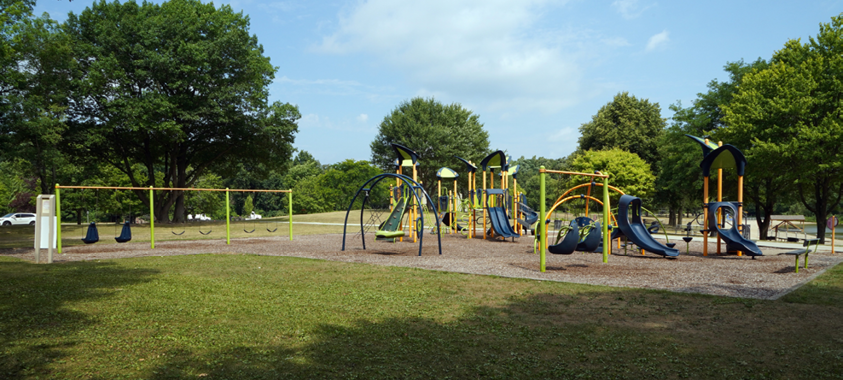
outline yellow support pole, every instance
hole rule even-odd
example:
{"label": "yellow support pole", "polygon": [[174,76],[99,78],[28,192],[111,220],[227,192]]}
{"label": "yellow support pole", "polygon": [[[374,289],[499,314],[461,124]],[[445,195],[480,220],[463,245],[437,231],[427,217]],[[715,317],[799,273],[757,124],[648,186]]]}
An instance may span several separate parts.
{"label": "yellow support pole", "polygon": [[[293,203],[292,192],[291,190],[288,194],[288,217],[289,233],[289,237],[290,241],[293,241],[293,224],[292,220],[293,210]],[[392,198],[390,194],[390,199]]]}
{"label": "yellow support pole", "polygon": [[149,191],[150,213],[150,231],[151,249],[155,248],[154,225],[154,218],[155,220],[154,211],[154,195],[153,186],[149,186]]}
{"label": "yellow support pole", "polygon": [[704,240],[703,253],[704,256],[707,256],[708,250],[708,238],[709,220],[708,222],[709,215],[708,211],[709,195],[709,178],[707,175],[704,179],[704,219],[703,236]]}
{"label": "yellow support pole", "polygon": [[[739,203],[737,215],[735,216],[735,220],[738,228],[740,232],[743,232],[742,220],[743,200],[743,176],[738,176],[738,203]],[[742,256],[742,251],[737,251],[737,256]]]}
{"label": "yellow support pole", "polygon": [[230,244],[230,197],[229,188],[226,188],[226,193],[225,191],[226,199],[226,244]]}
{"label": "yellow support pole", "polygon": [[[722,202],[722,186],[723,168],[719,169],[718,170],[717,197],[717,202]],[[717,240],[717,254],[721,256],[721,249],[722,239],[718,233]],[[718,209],[717,214],[717,220],[714,221],[719,224],[723,219],[722,210]],[[718,141],[718,146],[722,146],[722,141]]]}
{"label": "yellow support pole", "polygon": [[61,238],[62,240],[61,231],[61,212],[60,193],[60,189],[59,184],[56,184],[55,187],[56,211],[57,225],[57,253],[60,254],[62,253],[62,247]]}
{"label": "yellow support pole", "polygon": [[609,192],[608,177],[604,178],[603,195],[603,223],[602,227],[603,241],[603,262],[606,263],[608,262],[608,256],[611,250],[611,239],[609,233],[608,227],[610,222],[610,212],[611,208],[609,202],[610,204]]}
{"label": "yellow support pole", "polygon": [[540,236],[539,248],[540,250],[540,272],[544,273],[546,270],[546,258],[547,236],[547,231],[545,217],[546,208],[545,179],[546,174],[544,166],[540,166],[540,210],[539,214],[540,216],[538,229]]}
{"label": "yellow support pole", "polygon": [[[487,238],[486,228],[487,222],[487,210],[486,212],[487,204],[487,200],[485,195],[482,195],[483,215],[483,239]],[[484,191],[487,187],[486,186],[486,173],[484,169],[483,176],[483,187]]]}

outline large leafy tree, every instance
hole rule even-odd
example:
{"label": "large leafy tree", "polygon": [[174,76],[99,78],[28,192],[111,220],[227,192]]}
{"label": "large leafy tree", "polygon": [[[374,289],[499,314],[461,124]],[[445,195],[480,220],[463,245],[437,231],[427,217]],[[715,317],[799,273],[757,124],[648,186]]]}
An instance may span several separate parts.
{"label": "large leafy tree", "polygon": [[[279,168],[289,162],[299,111],[294,105],[278,103],[268,104],[268,88],[276,69],[270,63],[256,37],[248,34],[249,19],[225,5],[219,8],[193,0],[173,0],[159,5],[151,3],[98,2],[78,15],[70,14],[64,28],[72,39],[78,70],[68,111],[69,143],[65,145],[75,156],[113,166],[126,174],[133,186],[159,186],[190,187],[210,169],[223,176],[233,175],[244,163],[252,172]],[[156,217],[167,219],[174,204],[177,222],[184,214],[184,196],[178,192],[162,192],[156,195]],[[145,169],[140,175],[132,169],[138,163]],[[147,192],[135,193],[143,202],[147,202]]]}
{"label": "large leafy tree", "polygon": [[[655,178],[648,163],[634,153],[628,152],[618,148],[596,151],[587,151],[576,155],[571,162],[571,170],[583,173],[592,173],[598,171],[609,176],[609,184],[621,189],[624,193],[642,198],[647,198],[654,194],[654,184]],[[561,183],[566,189],[582,183],[588,183],[592,181],[592,177],[576,176],[570,176],[567,180]],[[609,192],[614,202],[618,199],[617,193]],[[602,189],[595,198],[602,199]]]}
{"label": "large leafy tree", "polygon": [[421,158],[418,176],[428,190],[434,189],[437,180],[435,173],[441,167],[446,166],[460,172],[461,188],[466,189],[466,178],[464,165],[454,158],[455,155],[479,164],[486,154],[490,153],[488,135],[479,121],[479,116],[456,103],[445,105],[432,98],[425,99],[418,97],[402,103],[380,122],[378,134],[370,145],[372,152],[372,163],[386,172],[395,172],[393,162],[397,158],[390,144],[398,143],[416,151]]}
{"label": "large leafy tree", "polygon": [[[702,201],[702,178],[699,165],[703,157],[697,144],[683,135],[688,134],[699,136],[715,134],[717,130],[725,127],[723,106],[730,103],[744,75],[753,71],[766,68],[768,63],[760,58],[750,64],[743,61],[729,62],[723,67],[728,76],[725,81],[712,80],[708,85],[708,92],[698,94],[691,106],[685,108],[679,103],[669,106],[674,113],[672,124],[665,131],[659,144],[660,162],[658,166],[657,187],[657,200],[667,205],[670,211],[670,223],[681,223],[681,213]],[[787,191],[788,182],[783,177],[766,167],[761,158],[748,156],[750,163],[746,177],[745,192],[754,205],[757,217],[757,222],[764,237],[769,225],[769,217],[775,205]],[[745,142],[728,140],[723,142],[735,145],[743,150],[746,146]],[[680,218],[676,221],[677,214]]]}
{"label": "large leafy tree", "polygon": [[666,125],[665,119],[661,117],[660,107],[658,103],[652,103],[647,99],[640,99],[625,92],[616,95],[612,101],[602,107],[590,122],[582,124],[580,128],[579,151],[598,150],[617,148],[636,154],[643,159],[654,168],[658,161],[658,146],[659,138]]}
{"label": "large leafy tree", "polygon": [[730,104],[724,107],[728,127],[721,131],[723,138],[748,142],[746,151],[754,157],[763,157],[765,168],[795,183],[797,194],[800,200],[816,217],[818,238],[824,241],[826,220],[829,211],[839,205],[843,188],[843,154],[840,149],[843,144],[843,122],[840,112],[843,95],[843,15],[832,18],[832,23],[821,24],[819,34],[803,44],[798,40],[789,40],[783,48],[774,54],[770,67],[747,74]]}

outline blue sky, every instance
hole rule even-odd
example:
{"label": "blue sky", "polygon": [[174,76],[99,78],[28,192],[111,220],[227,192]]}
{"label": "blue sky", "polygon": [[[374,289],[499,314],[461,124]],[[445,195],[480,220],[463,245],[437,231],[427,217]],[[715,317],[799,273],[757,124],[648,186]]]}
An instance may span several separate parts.
{"label": "blue sky", "polygon": [[[236,0],[214,4],[226,4],[250,17],[252,30],[278,70],[271,88],[271,99],[297,104],[302,114],[295,146],[327,164],[349,158],[370,159],[369,144],[377,133],[377,125],[401,102],[417,96],[433,97],[444,103],[458,103],[478,114],[490,136],[491,149],[505,149],[512,158],[523,156],[565,157],[575,149],[579,135],[578,128],[618,93],[624,91],[659,104],[666,119],[672,115],[667,106],[679,101],[688,106],[712,79],[726,79],[722,68],[727,62],[769,57],[789,39],[806,38],[817,34],[820,24],[843,11],[843,0],[791,1],[650,1],[646,0],[566,1],[429,0],[425,1],[280,1]],[[91,1],[40,0],[35,12],[48,12],[52,18],[63,21],[68,12],[81,13]]]}

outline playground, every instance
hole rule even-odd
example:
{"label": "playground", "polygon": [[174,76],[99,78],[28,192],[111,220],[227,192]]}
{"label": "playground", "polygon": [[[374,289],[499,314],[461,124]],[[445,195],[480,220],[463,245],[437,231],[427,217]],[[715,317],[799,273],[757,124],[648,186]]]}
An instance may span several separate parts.
{"label": "playground", "polygon": [[[468,239],[458,234],[442,234],[442,256],[434,243],[423,247],[422,256],[418,257],[418,245],[411,242],[399,243],[380,241],[368,242],[366,251],[358,244],[349,244],[345,251],[340,250],[342,234],[297,235],[292,242],[286,237],[235,238],[227,245],[224,239],[191,241],[168,241],[159,243],[153,251],[146,243],[107,244],[66,247],[64,253],[55,257],[55,262],[98,260],[133,257],[211,254],[251,254],[273,256],[284,256],[473,274],[620,287],[667,290],[672,292],[691,293],[758,299],[776,299],[794,290],[843,260],[843,256],[821,251],[811,254],[809,266],[795,273],[793,256],[779,255],[788,249],[765,248],[765,258],[757,260],[735,256],[702,255],[702,241],[692,242],[689,246],[690,253],[686,254],[682,242],[682,257],[671,260],[654,254],[641,255],[638,251],[615,250],[606,264],[599,253],[580,253],[548,256],[545,273],[540,272],[538,255],[532,253],[532,238],[526,236],[513,242],[502,242],[489,239]],[[32,250],[5,250],[3,256],[34,260]],[[337,229],[335,225],[323,225],[323,230]],[[710,250],[716,249],[716,243],[710,243]]]}

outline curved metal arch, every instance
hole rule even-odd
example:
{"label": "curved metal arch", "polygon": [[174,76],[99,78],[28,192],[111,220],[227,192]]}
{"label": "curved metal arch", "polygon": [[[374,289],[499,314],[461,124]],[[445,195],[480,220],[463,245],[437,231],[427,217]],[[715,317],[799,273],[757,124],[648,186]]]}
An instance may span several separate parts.
{"label": "curved metal arch", "polygon": [[[438,215],[438,211],[434,202],[421,185],[421,184],[406,175],[394,173],[384,173],[375,176],[366,181],[358,190],[349,205],[344,222],[342,250],[345,250],[348,217],[354,203],[362,191],[369,185],[369,189],[373,188],[382,180],[386,178],[397,178],[410,188],[415,197],[419,206],[422,204],[420,195],[414,189],[419,188],[433,208],[434,215]],[[365,250],[365,234],[363,234],[363,212],[365,208],[366,199],[364,198],[360,216],[361,240]],[[439,254],[441,255],[441,230],[438,218],[433,218],[436,220]],[[423,243],[423,239],[424,233],[419,233],[419,256],[421,256]],[[419,207],[421,223],[424,227],[424,209]],[[414,228],[414,225],[409,228]]]}
{"label": "curved metal arch", "polygon": [[[593,183],[586,183],[575,186],[567,190],[567,191],[557,198],[557,202],[562,199],[568,194],[573,191],[580,188],[593,185],[596,186],[602,186],[605,184],[596,182],[591,182]],[[620,194],[621,195],[625,195],[627,194],[615,186],[609,185],[609,189],[614,191]]]}
{"label": "curved metal arch", "polygon": [[[604,202],[594,197],[582,194],[580,195],[575,195],[559,200],[557,200],[546,214],[545,220],[549,220],[552,213],[558,206],[565,202],[569,200],[576,199],[583,199],[583,198],[595,201],[602,206]],[[610,211],[609,215],[614,222],[617,223],[617,219],[614,214]]]}

